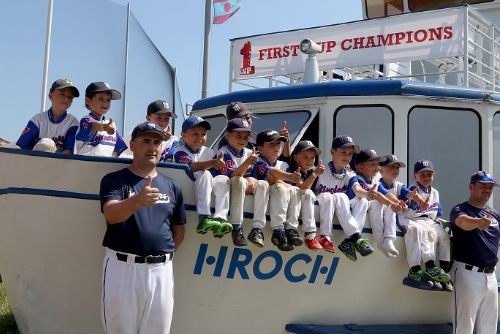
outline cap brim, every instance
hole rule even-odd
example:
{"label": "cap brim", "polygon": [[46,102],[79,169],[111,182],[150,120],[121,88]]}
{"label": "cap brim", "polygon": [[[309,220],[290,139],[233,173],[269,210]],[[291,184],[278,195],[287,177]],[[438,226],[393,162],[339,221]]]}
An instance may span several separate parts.
{"label": "cap brim", "polygon": [[[211,126],[209,122],[204,120],[205,121],[201,121],[192,125],[191,125],[189,129],[196,127],[200,127],[199,126],[203,127],[208,130],[211,130]],[[187,128],[186,130],[188,130]]]}
{"label": "cap brim", "polygon": [[353,143],[348,143],[343,145],[339,147],[336,148],[345,148],[354,147],[355,151],[356,154],[361,152],[361,148],[357,145]]}
{"label": "cap brim", "polygon": [[97,90],[92,92],[94,93],[105,92],[109,92],[111,95],[111,100],[120,100],[121,98],[121,93],[119,91],[112,89],[104,89],[102,90]]}
{"label": "cap brim", "polygon": [[491,181],[483,181],[479,180],[471,183],[483,183],[492,184],[496,187],[500,187],[500,185],[498,183]]}
{"label": "cap brim", "polygon": [[435,173],[435,170],[431,168],[427,167],[423,168],[416,172],[414,173],[416,174],[420,173],[424,171],[431,171]]}
{"label": "cap brim", "polygon": [[66,88],[72,88],[72,89],[74,93],[74,97],[79,97],[80,95],[79,91],[75,86],[69,85],[65,85],[61,86],[53,90],[60,90]]}
{"label": "cap brim", "polygon": [[157,111],[153,113],[148,114],[148,115],[159,114],[159,115],[161,114],[165,114],[169,113],[171,118],[177,118],[177,115],[173,112],[171,110],[163,109],[158,111]]}
{"label": "cap brim", "polygon": [[236,128],[234,129],[226,129],[226,131],[243,132],[249,132],[251,137],[256,137],[256,133],[246,128]]}
{"label": "cap brim", "polygon": [[316,155],[320,155],[321,154],[321,150],[319,148],[315,147],[306,147],[304,148],[299,151],[295,151],[294,154],[295,154],[308,150],[314,150],[316,154]]}
{"label": "cap brim", "polygon": [[158,135],[163,139],[161,140],[166,141],[167,139],[167,137],[165,133],[160,131],[154,130],[144,130],[146,131],[142,131],[136,135],[136,136],[132,138],[132,140],[137,138],[145,134],[149,133]]}

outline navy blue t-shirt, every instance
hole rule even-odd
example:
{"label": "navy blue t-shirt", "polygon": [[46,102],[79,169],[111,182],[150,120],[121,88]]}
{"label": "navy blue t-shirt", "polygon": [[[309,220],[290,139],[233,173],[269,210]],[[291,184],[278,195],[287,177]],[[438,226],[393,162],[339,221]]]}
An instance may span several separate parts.
{"label": "navy blue t-shirt", "polygon": [[[451,211],[450,218],[452,226],[453,236],[452,240],[453,244],[453,259],[459,261],[479,267],[490,267],[495,266],[498,261],[497,255],[498,251],[500,234],[499,225],[500,217],[499,213],[495,209],[488,207],[483,209],[477,208],[466,202],[456,205]],[[490,226],[487,230],[482,230],[478,228],[466,232],[455,224],[456,218],[461,215],[465,215],[476,218],[485,217],[491,211],[493,211],[492,222]]]}
{"label": "navy blue t-shirt", "polygon": [[[103,242],[103,246],[119,251],[143,256],[150,255],[159,255],[174,252],[175,246],[170,226],[185,224],[186,222],[182,192],[180,187],[176,181],[159,173],[152,181],[152,187],[159,189],[160,198],[154,206],[139,209],[124,222],[113,224],[107,224],[107,230]],[[146,179],[131,172],[128,168],[108,174],[102,178],[100,187],[101,209],[106,202],[112,200],[124,200],[141,191],[146,183]]]}

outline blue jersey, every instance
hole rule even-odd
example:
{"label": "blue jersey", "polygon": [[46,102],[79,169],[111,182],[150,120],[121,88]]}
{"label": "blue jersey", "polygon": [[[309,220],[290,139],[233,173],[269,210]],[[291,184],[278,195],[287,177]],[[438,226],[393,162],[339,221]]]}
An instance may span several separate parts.
{"label": "blue jersey", "polygon": [[413,200],[408,203],[408,207],[403,214],[408,218],[412,219],[420,217],[426,217],[434,220],[438,217],[442,216],[443,212],[442,208],[440,204],[439,193],[436,188],[430,187],[426,189],[421,185],[417,182],[416,184],[410,186],[408,190],[412,191],[416,188],[418,189],[417,192],[424,201],[428,202],[429,206],[425,211]]}
{"label": "blue jersey", "polygon": [[[138,209],[135,213],[123,222],[114,224],[107,224],[107,228],[102,245],[114,250],[143,256],[150,255],[159,255],[174,252],[175,246],[170,226],[184,224],[186,223],[183,198],[180,186],[172,179],[160,173],[152,180],[152,187],[159,188],[160,198],[155,205]],[[141,191],[146,183],[146,179],[131,172],[128,168],[108,174],[102,178],[100,187],[101,209],[105,203],[111,200],[124,200]]]}
{"label": "blue jersey", "polygon": [[180,144],[179,140],[176,136],[172,135],[170,138],[162,143],[162,151],[160,159],[160,162],[169,162],[173,161],[173,156],[177,148]]}
{"label": "blue jersey", "polygon": [[[453,259],[462,262],[479,267],[492,267],[496,265],[498,261],[498,253],[500,233],[499,226],[500,216],[498,211],[492,208],[488,207],[482,209],[475,207],[468,203],[464,202],[456,206],[451,210],[450,217],[453,234],[452,242],[453,246]],[[485,217],[491,210],[493,213],[491,226],[486,230],[482,230],[477,228],[467,232],[456,225],[455,220],[462,215],[466,215],[475,218]]]}
{"label": "blue jersey", "polygon": [[[216,159],[221,152],[223,154],[223,158],[225,162],[225,167],[219,170],[215,168],[211,168],[210,171],[213,176],[224,175],[228,176],[238,168],[245,160],[251,156],[252,152],[250,149],[245,148],[239,152],[238,152],[230,146],[228,145],[220,148],[216,155],[212,159]],[[248,178],[250,169],[246,172],[244,176]]]}
{"label": "blue jersey", "polygon": [[365,190],[368,191],[376,185],[376,190],[386,196],[389,192],[382,184],[378,182],[378,178],[374,177],[369,180],[362,175],[358,174],[350,179],[347,189],[347,195],[349,199],[353,199],[356,195],[353,188],[356,184],[360,186]]}
{"label": "blue jersey", "polygon": [[23,149],[32,149],[41,138],[50,138],[56,143],[57,152],[61,152],[64,150],[73,150],[75,140],[75,136],[78,126],[78,121],[74,116],[67,113],[64,113],[59,120],[55,121],[52,115],[52,110],[51,107],[48,111],[36,114],[27,124],[16,144],[18,146]]}
{"label": "blue jersey", "polygon": [[268,161],[265,157],[261,156],[260,156],[256,164],[252,167],[250,172],[250,176],[255,178],[258,180],[266,180],[268,174],[272,168],[276,168],[285,171],[289,168],[288,164],[285,162],[278,160],[273,164]]}
{"label": "blue jersey", "polygon": [[120,154],[128,148],[126,144],[117,131],[113,134],[108,134],[106,130],[96,131],[91,130],[94,122],[106,122],[104,116],[101,121],[96,115],[89,113],[89,115],[81,119],[79,127],[75,137],[75,147],[74,154],[97,156],[112,156],[113,152]]}
{"label": "blue jersey", "polygon": [[397,198],[403,200],[407,200],[407,196],[409,192],[411,192],[409,188],[401,182],[399,181],[394,181],[392,185],[389,185],[384,182],[383,178],[380,178],[379,183],[386,189],[390,192],[394,194]]}

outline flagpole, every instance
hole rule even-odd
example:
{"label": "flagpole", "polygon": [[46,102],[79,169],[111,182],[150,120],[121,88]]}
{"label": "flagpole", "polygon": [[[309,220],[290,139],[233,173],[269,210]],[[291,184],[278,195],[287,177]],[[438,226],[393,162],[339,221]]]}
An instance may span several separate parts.
{"label": "flagpole", "polygon": [[47,92],[47,81],[49,62],[50,55],[51,35],[52,26],[53,4],[53,0],[49,0],[48,4],[47,25],[46,30],[45,53],[44,57],[43,80],[42,85],[41,108],[41,112],[45,112],[45,107]]}
{"label": "flagpole", "polygon": [[205,0],[205,21],[204,42],[203,65],[202,89],[202,98],[206,98],[208,94],[208,73],[209,59],[210,47],[211,13],[211,0]]}

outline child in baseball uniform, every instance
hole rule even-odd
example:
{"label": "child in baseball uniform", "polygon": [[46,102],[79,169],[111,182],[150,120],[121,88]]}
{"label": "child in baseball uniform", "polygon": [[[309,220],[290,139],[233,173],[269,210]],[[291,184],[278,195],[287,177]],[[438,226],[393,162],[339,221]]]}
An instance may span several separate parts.
{"label": "child in baseball uniform", "polygon": [[227,222],[227,214],[229,202],[224,204],[222,201],[215,201],[215,213],[212,218],[210,207],[213,181],[212,175],[209,171],[210,168],[220,170],[226,166],[222,158],[222,154],[215,158],[212,150],[204,145],[207,140],[207,131],[211,129],[210,123],[199,116],[189,116],[183,123],[181,137],[183,141],[176,149],[173,155],[174,163],[187,164],[193,173],[195,178],[195,194],[197,202],[197,210],[199,217],[199,222],[197,228],[197,233],[204,234],[211,230],[214,236],[219,238],[232,230],[232,225]]}
{"label": "child in baseball uniform", "polygon": [[244,119],[240,118],[236,118],[228,121],[224,135],[227,140],[227,144],[221,147],[216,155],[218,156],[222,153],[225,166],[219,170],[211,168],[211,172],[214,177],[213,187],[213,191],[217,201],[223,201],[230,204],[231,213],[230,218],[230,222],[233,228],[232,233],[232,238],[234,246],[247,246],[247,240],[244,235],[242,226],[243,220],[243,205],[246,192],[251,193],[258,197],[254,191],[258,191],[262,187],[255,187],[257,181],[249,175],[250,169],[258,160],[255,150],[251,150],[246,147],[251,136],[255,136],[255,133],[251,131],[251,125]]}
{"label": "child in baseball uniform", "polygon": [[[257,135],[256,144],[260,156],[256,164],[252,167],[251,174],[257,181],[256,187],[262,182],[266,182],[268,185],[262,187],[269,188],[266,192],[266,196],[260,199],[256,194],[254,197],[254,203],[264,208],[254,207],[254,218],[248,239],[259,247],[263,247],[264,243],[264,236],[262,231],[265,225],[265,213],[268,203],[259,203],[268,200],[271,220],[270,226],[273,231],[271,242],[283,251],[289,251],[294,249],[294,246],[299,246],[303,244],[303,240],[299,235],[297,231],[299,214],[300,214],[300,196],[299,189],[289,184],[283,182],[283,180],[297,182],[300,177],[300,169],[293,173],[287,172],[288,164],[278,159],[282,151],[282,145],[289,140],[285,137],[280,135],[277,131],[271,130],[264,130]],[[255,210],[259,210],[263,217],[258,217]]]}
{"label": "child in baseball uniform", "polygon": [[121,96],[120,92],[111,88],[109,84],[105,82],[93,82],[87,86],[85,94],[85,107],[90,110],[89,115],[81,119],[75,138],[74,152],[81,155],[117,157],[128,148],[121,136],[117,132],[115,124],[112,119],[106,120],[104,115],[108,112],[112,100],[119,100]]}
{"label": "child in baseball uniform", "polygon": [[387,257],[396,257],[400,254],[395,247],[394,242],[396,235],[396,212],[400,212],[404,206],[393,194],[382,185],[378,176],[379,168],[379,162],[384,161],[385,157],[378,156],[373,149],[359,151],[361,152],[356,155],[355,162],[357,175],[349,181],[347,193],[352,207],[365,208],[357,214],[358,228],[361,232],[367,215],[369,216],[373,234],[378,246]]}
{"label": "child in baseball uniform", "polygon": [[311,141],[305,140],[299,142],[292,151],[290,165],[287,171],[292,172],[300,171],[300,179],[296,182],[291,184],[295,186],[300,190],[301,202],[301,206],[300,217],[302,221],[302,229],[304,233],[306,246],[313,251],[323,248],[319,242],[316,236],[315,204],[316,197],[311,188],[312,188],[318,176],[324,172],[324,165],[320,162],[316,168],[315,163],[316,157],[322,152]]}
{"label": "child in baseball uniform", "polygon": [[167,140],[163,142],[161,158],[160,159],[161,162],[169,162],[173,161],[173,155],[179,143],[178,137],[172,134],[170,124],[170,118],[175,119],[176,115],[171,109],[169,103],[163,100],[155,100],[148,105],[147,110],[146,120],[153,123],[158,125],[165,132],[167,136]]}
{"label": "child in baseball uniform", "polygon": [[333,139],[331,151],[332,161],[329,162],[324,173],[318,177],[315,187],[315,193],[319,204],[320,214],[320,234],[319,241],[323,248],[332,252],[335,251],[331,238],[334,214],[337,217],[346,237],[338,247],[350,260],[357,261],[356,250],[363,256],[367,256],[373,252],[373,247],[369,244],[367,240],[361,237],[362,227],[365,221],[360,219],[360,214],[364,211],[366,215],[367,203],[360,201],[354,205],[350,205],[349,199],[346,193],[348,188],[349,180],[356,174],[348,169],[354,153],[360,152],[360,148],[353,141],[351,137],[347,136],[339,136]]}
{"label": "child in baseball uniform", "polygon": [[[453,287],[450,282],[450,277],[443,268],[449,271],[450,263],[450,243],[449,236],[440,223],[436,222],[437,217],[442,216],[442,209],[439,200],[439,192],[432,185],[435,175],[435,168],[430,160],[418,160],[414,166],[414,177],[416,182],[408,188],[413,191],[416,187],[418,195],[426,202],[420,202],[414,199],[409,201],[407,209],[400,215],[400,223],[406,229],[405,242],[407,253],[407,258],[410,268],[408,275],[404,282],[411,286],[419,288],[452,291]],[[435,265],[436,251],[436,244],[438,249],[439,266]],[[422,262],[425,266],[425,270],[422,270]]]}
{"label": "child in baseball uniform", "polygon": [[[78,128],[78,120],[67,111],[70,107],[75,97],[79,97],[79,91],[69,79],[58,79],[52,85],[48,97],[51,103],[51,107],[45,112],[39,113],[32,117],[24,129],[16,143],[16,145],[23,149],[33,150],[48,151],[54,152],[54,146],[56,152],[69,153],[73,153],[75,134]],[[41,145],[36,145],[39,141],[43,141]]]}

